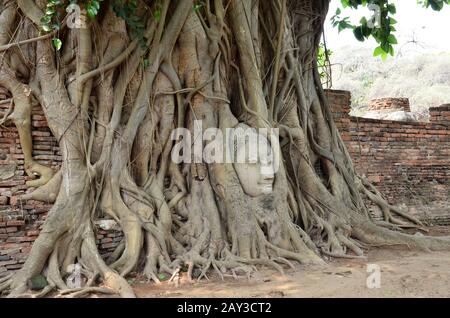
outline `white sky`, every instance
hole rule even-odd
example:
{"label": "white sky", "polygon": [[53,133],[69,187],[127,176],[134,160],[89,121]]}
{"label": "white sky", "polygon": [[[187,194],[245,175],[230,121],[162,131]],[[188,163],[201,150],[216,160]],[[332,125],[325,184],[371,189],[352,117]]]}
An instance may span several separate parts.
{"label": "white sky", "polygon": [[[411,51],[420,53],[450,51],[450,6],[447,6],[438,13],[430,8],[425,9],[418,5],[415,0],[391,0],[390,2],[395,4],[397,8],[397,12],[395,18],[398,22],[395,26],[397,30],[395,34],[399,42],[396,47],[396,51]],[[375,41],[371,39],[363,43],[356,40],[351,30],[345,30],[338,34],[337,28],[332,27],[330,21],[330,17],[334,15],[340,0],[332,0],[330,6],[328,19],[325,30],[328,48],[335,50],[345,46],[360,46],[372,48],[376,46]],[[348,16],[352,22],[357,23],[362,16],[368,16],[369,11],[347,9],[342,12],[341,17]],[[419,45],[410,44],[406,43],[414,39],[419,42]]]}

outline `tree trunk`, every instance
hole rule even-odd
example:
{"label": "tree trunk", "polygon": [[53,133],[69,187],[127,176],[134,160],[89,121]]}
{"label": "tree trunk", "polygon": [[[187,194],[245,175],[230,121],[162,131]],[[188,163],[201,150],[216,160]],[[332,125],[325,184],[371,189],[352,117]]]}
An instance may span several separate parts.
{"label": "tree trunk", "polygon": [[[95,20],[86,18],[87,26],[78,29],[65,26],[57,33],[63,42],[61,51],[54,50],[51,40],[54,35],[40,35],[39,25],[46,3],[42,0],[4,0],[0,20],[0,84],[12,93],[15,110],[3,120],[13,120],[19,131],[27,173],[37,177],[29,185],[38,188],[21,198],[55,202],[23,268],[11,279],[0,285],[0,290],[8,288],[12,297],[26,291],[28,280],[44,272],[51,287],[70,293],[64,281],[68,265],[78,263],[94,285],[99,274],[104,284],[127,298],[134,295],[124,276],[138,270],[157,283],[159,273],[173,274],[186,267],[190,279],[195,268],[199,269],[201,278],[210,270],[221,275],[250,273],[256,265],[270,266],[281,271],[293,261],[305,264],[322,263],[322,255],[337,257],[363,257],[364,244],[398,244],[427,249],[446,249],[450,247],[449,239],[411,236],[394,230],[420,222],[388,204],[373,186],[357,174],[336,128],[317,72],[316,55],[328,6],[328,0],[312,1],[208,0],[201,6],[189,0],[140,2],[137,12],[146,25],[141,37],[147,42],[145,47],[131,36],[130,25],[116,16],[106,0]],[[275,177],[261,177],[255,168],[263,163],[208,162],[192,155],[193,162],[174,163],[172,156],[181,141],[172,139],[175,128],[186,128],[194,135],[201,120],[202,133],[216,127],[225,134],[227,129],[239,127],[276,128],[268,138],[281,158]],[[64,157],[60,171],[56,172],[33,161],[30,125],[30,109],[33,102],[39,102]],[[95,244],[94,220],[105,214],[116,220],[124,234],[124,241],[107,261],[102,259]],[[368,214],[364,197],[382,207],[386,221],[375,224]],[[202,152],[213,145],[213,141],[191,141]],[[85,292],[103,290],[90,287]]]}

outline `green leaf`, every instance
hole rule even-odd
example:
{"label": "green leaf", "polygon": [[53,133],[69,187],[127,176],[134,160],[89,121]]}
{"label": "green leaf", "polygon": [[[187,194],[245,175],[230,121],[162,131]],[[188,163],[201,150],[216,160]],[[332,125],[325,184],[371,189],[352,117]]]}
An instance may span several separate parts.
{"label": "green leaf", "polygon": [[394,56],[395,51],[394,53],[394,48],[391,44],[389,51],[389,54],[392,56]]}
{"label": "green leaf", "polygon": [[91,0],[87,3],[86,8],[87,14],[90,18],[94,18],[97,15],[100,8],[100,2],[97,0]]}
{"label": "green leaf", "polygon": [[47,7],[52,7],[61,5],[61,0],[49,0],[47,4]]}
{"label": "green leaf", "polygon": [[361,26],[357,27],[356,27],[353,32],[357,40],[361,41],[365,41],[364,40],[363,30]]}
{"label": "green leaf", "polygon": [[395,4],[389,4],[387,8],[389,13],[394,14],[396,13],[396,8]]}
{"label": "green leaf", "polygon": [[49,24],[42,24],[42,26],[41,26],[43,31],[46,32],[50,32],[51,30],[51,28]]}
{"label": "green leaf", "polygon": [[40,20],[43,24],[47,24],[51,22],[51,16],[49,15],[46,15],[42,16]]}
{"label": "green leaf", "polygon": [[154,18],[156,22],[159,22],[161,18],[161,10],[159,9],[157,9],[154,14]]}
{"label": "green leaf", "polygon": [[142,64],[143,67],[145,68],[149,66],[150,64],[150,63],[149,59],[143,59]]}
{"label": "green leaf", "polygon": [[367,25],[363,25],[362,28],[362,33],[364,37],[368,38],[372,33],[373,29],[369,28]]}
{"label": "green leaf", "polygon": [[388,54],[386,53],[389,53],[390,49],[390,44],[386,42],[382,42],[380,46],[384,52],[384,53]]}
{"label": "green leaf", "polygon": [[193,8],[194,12],[198,12],[201,8],[203,5],[201,4],[194,4]]}
{"label": "green leaf", "polygon": [[376,57],[382,55],[384,53],[383,49],[379,46],[377,47],[376,47],[373,53],[373,56]]}
{"label": "green leaf", "polygon": [[398,42],[395,36],[391,34],[391,35],[388,36],[387,41],[391,44],[398,44]]}
{"label": "green leaf", "polygon": [[56,12],[54,7],[47,7],[45,11],[45,13],[47,16],[51,16],[52,15]]}
{"label": "green leaf", "polygon": [[58,52],[61,49],[62,45],[62,41],[58,38],[53,38],[52,41],[53,46]]}
{"label": "green leaf", "polygon": [[392,25],[397,23],[397,20],[393,19],[395,18],[389,17],[389,24]]}
{"label": "green leaf", "polygon": [[92,3],[92,7],[96,9],[98,11],[100,8],[100,3],[97,1],[93,1]]}
{"label": "green leaf", "polygon": [[431,6],[431,7],[433,10],[438,11],[442,10],[444,3],[442,0],[430,0],[426,1],[428,2],[426,6]]}
{"label": "green leaf", "polygon": [[96,9],[92,7],[89,7],[85,10],[87,11],[87,15],[91,18],[93,18],[97,15],[97,11]]}
{"label": "green leaf", "polygon": [[347,17],[342,20],[338,22],[338,31],[341,32],[342,30],[352,28],[352,25],[351,24],[347,22],[348,17]]}

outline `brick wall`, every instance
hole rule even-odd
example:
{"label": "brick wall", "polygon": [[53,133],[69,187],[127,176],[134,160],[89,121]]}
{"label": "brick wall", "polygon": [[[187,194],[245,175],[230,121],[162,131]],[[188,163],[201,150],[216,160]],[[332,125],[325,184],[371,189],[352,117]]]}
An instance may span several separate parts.
{"label": "brick wall", "polygon": [[[24,170],[24,160],[17,130],[13,124],[0,127],[0,277],[8,271],[19,269],[22,265],[45,220],[51,204],[31,200],[23,202],[17,199],[20,195],[33,190],[26,186],[25,182],[31,178],[27,176]],[[58,148],[58,144],[48,127],[44,115],[39,105],[32,109],[32,122],[33,156],[37,162],[52,167],[55,171],[59,168],[62,158]],[[97,238],[102,254],[106,257],[118,244],[122,237],[122,233],[113,230],[109,231],[99,230]],[[0,119],[10,106],[8,94],[0,87]]]}
{"label": "brick wall", "polygon": [[349,115],[351,99],[350,92],[328,90],[327,95],[335,117],[335,122],[348,149],[358,172],[365,175],[378,187],[391,203],[401,203],[412,213],[417,213],[422,219],[433,219],[448,222],[450,218],[450,204],[449,200],[450,188],[450,105],[444,105],[440,107],[430,108],[430,122],[402,122],[354,117]]}
{"label": "brick wall", "polygon": [[[19,202],[18,196],[33,189],[28,189],[24,182],[30,179],[24,172],[24,159],[19,141],[18,132],[14,125],[10,124],[0,128],[0,275],[8,270],[14,270],[20,268],[31,248],[33,242],[39,233],[40,228],[51,205],[35,201]],[[33,155],[37,162],[57,169],[61,161],[61,157],[56,142],[47,126],[42,110],[38,106],[33,108],[32,115],[32,136],[34,144]],[[5,113],[10,106],[9,97],[5,91],[0,88],[0,110],[1,114]]]}

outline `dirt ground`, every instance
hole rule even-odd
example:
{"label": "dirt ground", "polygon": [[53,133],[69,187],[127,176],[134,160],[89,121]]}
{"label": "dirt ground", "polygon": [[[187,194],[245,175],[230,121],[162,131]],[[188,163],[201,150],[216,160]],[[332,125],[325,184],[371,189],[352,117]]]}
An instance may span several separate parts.
{"label": "dirt ground", "polygon": [[[261,297],[409,297],[450,297],[450,251],[442,252],[432,252],[412,251],[398,247],[372,248],[367,254],[367,260],[342,259],[338,260],[328,260],[327,265],[311,267],[299,266],[294,269],[288,269],[284,275],[269,269],[261,269],[249,279],[243,278],[237,279],[227,278],[223,281],[218,277],[210,277],[209,281],[204,280],[189,283],[182,280],[178,288],[172,283],[164,282],[160,285],[150,284],[139,282],[134,283],[134,288],[138,297]],[[368,279],[373,283],[377,282],[372,270],[368,273],[368,264],[377,264],[380,269],[380,288],[368,288],[366,284],[369,276],[375,280]],[[449,235],[450,227],[434,227],[429,234],[436,235]]]}

